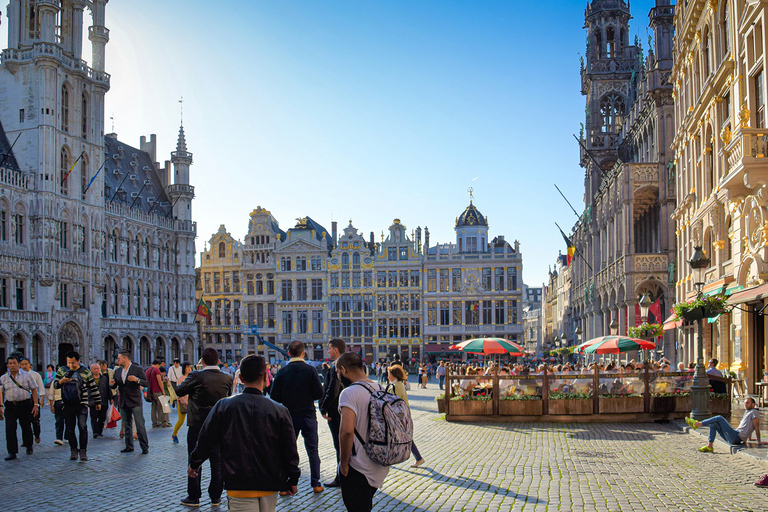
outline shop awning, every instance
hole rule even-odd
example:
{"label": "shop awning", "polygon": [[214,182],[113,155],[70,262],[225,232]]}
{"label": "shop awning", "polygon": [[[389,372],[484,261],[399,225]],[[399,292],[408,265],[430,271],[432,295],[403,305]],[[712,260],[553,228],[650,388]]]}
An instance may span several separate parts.
{"label": "shop awning", "polygon": [[663,330],[667,331],[682,326],[683,322],[682,320],[675,320],[675,315],[673,314],[666,319],[663,324]]}
{"label": "shop awning", "polygon": [[717,287],[707,291],[703,292],[703,296],[713,296],[721,294],[724,290],[725,286],[721,286],[717,286]]}
{"label": "shop awning", "polygon": [[718,315],[717,316],[708,318],[707,321],[707,322],[711,324],[717,322],[717,321],[723,313],[722,313]]}
{"label": "shop awning", "polygon": [[739,304],[751,302],[763,299],[764,298],[768,298],[768,284],[764,284],[759,286],[740,291],[731,295],[727,301],[728,304]]}
{"label": "shop awning", "polygon": [[726,296],[730,296],[735,293],[741,291],[744,287],[741,285],[739,285],[735,282],[731,282],[733,283],[729,284],[724,293]]}

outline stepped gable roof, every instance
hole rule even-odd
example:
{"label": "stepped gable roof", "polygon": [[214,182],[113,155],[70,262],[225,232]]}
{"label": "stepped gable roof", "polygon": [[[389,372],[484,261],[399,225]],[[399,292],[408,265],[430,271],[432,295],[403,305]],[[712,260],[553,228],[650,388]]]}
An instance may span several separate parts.
{"label": "stepped gable roof", "polygon": [[3,161],[2,167],[13,170],[20,171],[20,168],[11,148],[12,143],[7,136],[0,122],[0,161]]}
{"label": "stepped gable roof", "polygon": [[476,226],[488,226],[485,218],[473,204],[471,200],[469,205],[460,216],[456,219],[456,227],[469,226],[475,227]]}
{"label": "stepped gable roof", "polygon": [[[165,191],[154,163],[148,153],[124,143],[113,137],[105,136],[105,146],[107,157],[106,163],[103,170],[105,186],[105,200],[125,203],[130,206],[161,215],[168,215],[171,210],[171,202]],[[139,194],[140,198],[135,195]]]}

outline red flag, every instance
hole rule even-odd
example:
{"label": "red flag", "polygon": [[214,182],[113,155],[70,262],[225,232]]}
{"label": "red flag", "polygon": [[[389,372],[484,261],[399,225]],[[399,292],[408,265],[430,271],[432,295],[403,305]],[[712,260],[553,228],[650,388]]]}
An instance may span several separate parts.
{"label": "red flag", "polygon": [[639,326],[642,322],[641,314],[641,310],[638,302],[635,305],[635,327]]}
{"label": "red flag", "polygon": [[660,298],[655,301],[653,305],[651,305],[648,312],[653,314],[655,318],[655,322],[658,323],[662,322],[663,320],[661,316],[661,305]]}

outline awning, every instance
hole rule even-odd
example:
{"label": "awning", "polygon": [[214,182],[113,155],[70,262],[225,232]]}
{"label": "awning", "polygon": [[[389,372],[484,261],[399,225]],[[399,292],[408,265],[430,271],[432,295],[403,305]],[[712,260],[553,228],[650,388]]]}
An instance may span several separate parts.
{"label": "awning", "polygon": [[717,287],[707,291],[703,292],[702,296],[713,296],[721,294],[724,291],[725,285],[721,286],[717,286]]}
{"label": "awning", "polygon": [[755,287],[732,294],[727,301],[728,304],[740,304],[760,300],[764,298],[768,298],[768,284],[765,284]]}
{"label": "awning", "polygon": [[729,284],[724,293],[726,296],[730,296],[735,293],[741,291],[744,287],[736,282],[731,282],[733,283]]}
{"label": "awning", "polygon": [[663,324],[663,330],[667,331],[682,326],[683,322],[682,320],[675,320],[675,315],[673,314],[666,319]]}
{"label": "awning", "polygon": [[707,319],[707,322],[711,324],[716,322],[720,317],[723,314],[721,313],[714,317],[711,317]]}

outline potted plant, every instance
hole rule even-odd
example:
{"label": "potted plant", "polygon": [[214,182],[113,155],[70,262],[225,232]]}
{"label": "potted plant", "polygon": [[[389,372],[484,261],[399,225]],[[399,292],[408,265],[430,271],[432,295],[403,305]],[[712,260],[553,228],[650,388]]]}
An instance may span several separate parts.
{"label": "potted plant", "polygon": [[644,322],[636,327],[630,327],[628,330],[628,335],[633,338],[638,338],[642,339],[647,338],[653,338],[663,336],[664,332],[662,324]]}
{"label": "potted plant", "polygon": [[718,393],[710,392],[710,404],[711,412],[715,415],[731,415],[731,409],[730,396],[726,393]]}
{"label": "potted plant", "polygon": [[593,399],[591,393],[574,393],[552,392],[549,394],[548,407],[548,414],[553,415],[576,415],[593,414]]}
{"label": "potted plant", "polygon": [[437,404],[438,409],[438,413],[445,413],[445,396],[444,394],[440,394],[435,397],[435,401]]}
{"label": "potted plant", "polygon": [[727,297],[721,294],[719,295],[705,296],[701,296],[689,301],[675,303],[671,311],[675,316],[677,320],[683,319],[691,321],[707,318],[715,317],[727,311],[726,304]]}
{"label": "potted plant", "polygon": [[501,397],[499,403],[499,415],[522,416],[540,416],[543,412],[541,396],[535,395],[525,395],[521,394],[517,395],[513,395]]}
{"label": "potted plant", "polygon": [[643,395],[638,393],[632,393],[628,394],[610,394],[600,395],[599,400],[599,413],[621,414],[626,413],[639,413],[644,412],[644,402]]}
{"label": "potted plant", "polygon": [[450,399],[450,407],[449,414],[459,416],[491,415],[493,412],[493,405],[491,396],[486,394],[482,394],[475,396],[455,396]]}
{"label": "potted plant", "polygon": [[651,413],[690,412],[692,409],[692,401],[690,392],[679,392],[667,393],[656,393],[651,396]]}

